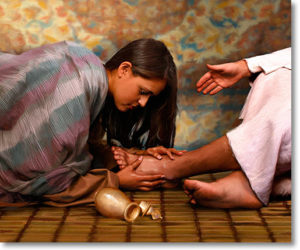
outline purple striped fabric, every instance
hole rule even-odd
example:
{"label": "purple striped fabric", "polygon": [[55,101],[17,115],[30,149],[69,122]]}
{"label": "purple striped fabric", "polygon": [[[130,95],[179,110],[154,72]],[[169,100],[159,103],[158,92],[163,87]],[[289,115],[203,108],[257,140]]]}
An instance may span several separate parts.
{"label": "purple striped fabric", "polygon": [[45,194],[50,194],[62,191],[79,175],[85,174],[90,168],[92,157],[88,151],[87,142],[90,125],[101,110],[107,94],[108,84],[105,70],[103,64],[97,56],[87,49],[77,44],[70,42],[61,42],[34,49],[19,55],[11,55],[0,52],[0,201],[9,202],[19,201],[28,196],[35,197]]}

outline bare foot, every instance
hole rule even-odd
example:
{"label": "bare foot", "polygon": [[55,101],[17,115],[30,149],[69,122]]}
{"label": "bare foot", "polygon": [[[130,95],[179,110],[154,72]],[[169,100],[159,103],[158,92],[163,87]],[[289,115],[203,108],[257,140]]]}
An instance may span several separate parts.
{"label": "bare foot", "polygon": [[124,149],[119,147],[112,147],[113,156],[120,168],[121,169],[122,169],[127,166],[133,163],[139,156],[128,152]]}
{"label": "bare foot", "polygon": [[263,205],[257,198],[251,188],[246,177],[242,171],[235,171],[225,177],[220,179],[215,182],[209,183],[204,182],[195,180],[185,180],[184,185],[185,192],[188,194],[191,199],[190,202],[193,204],[199,203],[197,204],[208,207],[221,208],[237,208],[239,207],[256,209],[262,207]]}

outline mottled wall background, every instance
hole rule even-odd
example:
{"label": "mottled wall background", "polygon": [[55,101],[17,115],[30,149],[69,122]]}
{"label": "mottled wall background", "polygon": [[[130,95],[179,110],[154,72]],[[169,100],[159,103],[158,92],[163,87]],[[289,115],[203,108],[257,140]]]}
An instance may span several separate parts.
{"label": "mottled wall background", "polygon": [[205,63],[213,64],[226,62],[269,52],[291,46],[291,0],[285,0],[147,0],[9,0],[0,0],[0,50],[10,52],[19,53],[30,48],[63,40],[71,40],[80,42],[100,56],[102,60],[106,61],[121,47],[133,39],[144,37],[152,37],[163,41],[169,47],[178,68],[179,83],[177,128],[176,143],[176,148],[192,149],[207,143],[220,136],[230,129],[238,115],[249,89],[246,81],[231,89],[224,90],[215,96],[205,96],[195,91],[195,82],[206,72]]}

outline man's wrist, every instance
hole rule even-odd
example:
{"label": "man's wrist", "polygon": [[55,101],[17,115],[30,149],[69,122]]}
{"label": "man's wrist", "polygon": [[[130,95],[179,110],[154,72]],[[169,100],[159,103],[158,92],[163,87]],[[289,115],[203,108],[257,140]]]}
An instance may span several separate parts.
{"label": "man's wrist", "polygon": [[242,76],[245,77],[250,77],[252,73],[249,68],[248,65],[247,61],[244,59],[242,60],[240,60],[241,65],[242,69]]}

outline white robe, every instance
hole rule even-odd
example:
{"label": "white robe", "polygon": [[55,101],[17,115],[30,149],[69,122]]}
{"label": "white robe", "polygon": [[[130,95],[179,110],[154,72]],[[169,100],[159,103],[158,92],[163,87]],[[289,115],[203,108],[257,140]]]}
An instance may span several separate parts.
{"label": "white robe", "polygon": [[244,121],[237,127],[226,134],[234,154],[242,169],[249,181],[251,187],[259,199],[264,205],[268,204],[273,185],[274,177],[287,172],[291,170],[291,47],[269,54],[246,59],[250,71],[254,73],[262,71],[253,83],[240,117]]}

